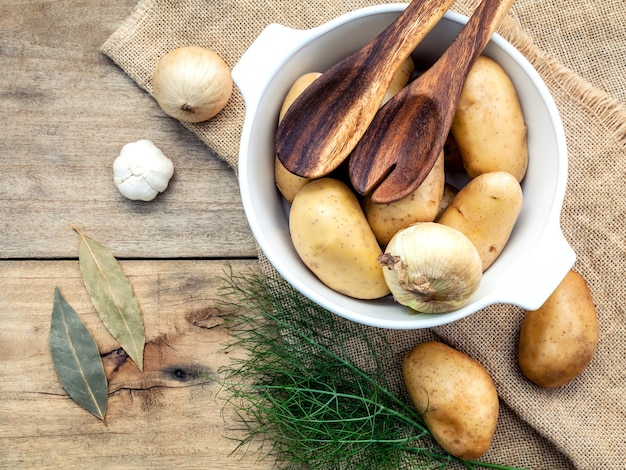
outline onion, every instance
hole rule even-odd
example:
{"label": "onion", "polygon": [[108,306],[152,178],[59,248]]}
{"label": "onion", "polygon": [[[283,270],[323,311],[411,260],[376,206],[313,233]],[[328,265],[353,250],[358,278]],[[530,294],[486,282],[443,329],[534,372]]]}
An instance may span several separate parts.
{"label": "onion", "polygon": [[482,276],[482,263],[477,250],[468,238],[458,230],[433,222],[425,222],[413,225],[396,233],[387,246],[385,252],[378,259],[383,268],[385,280],[395,300],[401,304],[423,313],[445,313],[460,308],[468,303],[473,293],[478,289]]}
{"label": "onion", "polygon": [[159,60],[152,78],[153,94],[158,103],[165,113],[183,122],[196,123],[208,120],[220,112],[226,105],[232,93],[233,84],[230,69],[221,57],[213,51],[202,47],[189,46],[172,50]]}

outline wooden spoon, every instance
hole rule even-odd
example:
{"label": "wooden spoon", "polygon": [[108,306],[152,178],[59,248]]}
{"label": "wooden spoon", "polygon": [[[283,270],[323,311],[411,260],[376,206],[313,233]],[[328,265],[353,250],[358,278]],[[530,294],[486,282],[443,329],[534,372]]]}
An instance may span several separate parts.
{"label": "wooden spoon", "polygon": [[324,176],[336,168],[345,160],[367,128],[380,106],[392,79],[402,63],[450,7],[454,0],[413,0],[399,17],[370,43],[326,71],[297,98],[286,113],[277,130],[275,143],[278,158],[289,171],[303,177],[314,178]]}
{"label": "wooden spoon", "polygon": [[406,197],[419,186],[431,170],[442,149],[448,135],[462,89],[470,69],[488,42],[497,27],[513,4],[515,0],[483,0],[470,19],[451,45],[430,69],[411,83],[383,106],[355,148],[349,160],[349,171],[351,182],[356,191],[363,195],[371,193],[372,200],[377,203],[387,203]]}

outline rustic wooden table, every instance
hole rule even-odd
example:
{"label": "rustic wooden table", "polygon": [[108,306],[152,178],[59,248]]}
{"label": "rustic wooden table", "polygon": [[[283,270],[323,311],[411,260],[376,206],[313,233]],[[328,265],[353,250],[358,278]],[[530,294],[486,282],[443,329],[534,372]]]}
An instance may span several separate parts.
{"label": "rustic wooden table", "polygon": [[[234,173],[187,130],[160,110],[154,101],[98,50],[100,46],[129,14],[136,0],[25,0],[0,4],[0,468],[133,468],[148,467],[219,468],[271,468],[271,462],[256,462],[256,456],[233,457],[234,442],[227,437],[234,413],[220,400],[216,378],[218,368],[230,360],[223,348],[230,337],[214,307],[219,278],[229,264],[234,270],[258,269],[254,242],[245,218]],[[84,288],[77,260],[78,238],[73,225],[108,247],[121,262],[134,287],[144,314],[147,342],[143,374],[131,363],[115,364],[111,357],[119,347],[102,326]],[[48,339],[55,286],[83,318],[105,356],[110,393],[106,425],[76,405],[64,391],[56,375],[49,350]],[[112,163],[125,143],[150,138],[175,162],[175,175],[167,191],[149,204],[123,199],[112,182]]]}

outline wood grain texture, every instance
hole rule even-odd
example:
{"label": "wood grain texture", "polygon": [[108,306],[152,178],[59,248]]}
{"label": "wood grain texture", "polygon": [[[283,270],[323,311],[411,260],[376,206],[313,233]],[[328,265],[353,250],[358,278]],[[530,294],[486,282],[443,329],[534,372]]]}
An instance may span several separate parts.
{"label": "wood grain texture", "polygon": [[355,148],[350,159],[350,180],[357,191],[362,194],[371,194],[371,199],[376,203],[390,203],[406,197],[419,187],[431,170],[446,142],[461,92],[470,69],[515,0],[483,0],[456,38],[434,65],[389,100],[377,115]]}
{"label": "wood grain texture", "polygon": [[[182,125],[165,115],[153,100],[98,50],[100,46],[131,12],[136,0],[20,0],[0,3],[0,275],[0,468],[272,468],[269,462],[258,463],[255,457],[231,456],[235,443],[228,439],[234,416],[218,394],[218,369],[232,358],[223,349],[230,337],[216,308],[218,278],[230,263],[235,270],[258,269],[255,245],[242,208],[236,178],[232,170]],[[75,225],[112,251],[131,280],[143,312],[147,339],[143,374],[128,359],[100,322],[83,284],[78,262],[78,237],[70,226]],[[109,403],[106,426],[74,403],[65,393],[53,367],[48,340],[55,285],[77,311],[94,336],[104,360],[109,383]],[[154,141],[175,164],[175,175],[167,191],[150,204],[123,199],[113,184],[112,163],[125,143],[145,138]]]}
{"label": "wood grain texture", "polygon": [[326,176],[342,164],[354,148],[376,114],[393,78],[402,64],[420,42],[441,18],[454,0],[416,0],[411,2],[395,21],[386,28],[373,40],[326,71],[305,89],[288,109],[278,127],[276,134],[276,150],[278,158],[289,171],[302,177],[315,178]]}
{"label": "wood grain texture", "polygon": [[[220,283],[217,278],[226,272],[227,265],[220,261],[122,261],[122,267],[132,282],[143,312],[146,330],[146,347],[143,374],[125,355],[100,322],[85,290],[77,261],[1,261],[0,267],[0,468],[89,468],[98,467],[151,468],[177,466],[184,468],[271,468],[270,462],[257,463],[254,456],[239,457],[230,455],[236,445],[228,438],[237,435],[228,429],[234,423],[232,410],[218,393],[219,368],[228,363],[237,352],[226,353],[225,347],[230,338],[215,304]],[[106,425],[75,404],[64,391],[55,371],[49,349],[48,338],[55,285],[61,291],[91,331],[103,357],[109,384],[109,400]],[[230,264],[237,274],[259,269],[255,261],[240,261]]]}
{"label": "wood grain texture", "polygon": [[[135,2],[33,0],[0,4],[0,61],[3,71],[0,77],[0,244],[0,258],[54,258],[74,256],[77,241],[70,227],[74,223],[108,246],[118,257],[166,258],[181,257],[254,257],[256,253],[253,239],[243,212],[236,178],[232,170],[181,124],[164,114],[153,99],[133,83],[124,73],[99,51],[100,46],[130,12]],[[174,162],[175,174],[167,191],[149,203],[126,200],[113,185],[112,164],[124,144],[144,138],[152,140]]]}

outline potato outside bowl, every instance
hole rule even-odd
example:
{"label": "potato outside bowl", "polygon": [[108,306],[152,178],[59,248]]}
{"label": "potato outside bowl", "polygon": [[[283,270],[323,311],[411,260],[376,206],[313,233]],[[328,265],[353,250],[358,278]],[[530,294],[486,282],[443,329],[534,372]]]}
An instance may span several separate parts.
{"label": "potato outside bowl", "polygon": [[[468,305],[458,310],[442,314],[418,314],[394,302],[390,297],[374,301],[353,299],[333,291],[320,282],[300,260],[291,242],[288,223],[289,208],[274,185],[274,139],[280,107],[287,92],[295,80],[306,72],[323,71],[374,38],[400,14],[407,4],[387,4],[360,9],[346,14],[311,30],[296,30],[275,24],[269,25],[252,44],[232,71],[233,79],[245,99],[246,111],[239,152],[239,181],[244,208],[252,231],[260,247],[277,271],[297,290],[331,312],[358,323],[390,329],[420,329],[450,323],[495,303],[513,304],[532,311],[542,305],[573,265],[576,256],[562,234],[559,221],[567,181],[567,151],[561,120],[553,100],[541,78],[525,58],[513,46],[495,34],[483,53],[498,62],[508,73],[518,92],[528,129],[529,165],[522,186],[525,198],[521,214],[505,249],[483,276],[481,284]],[[466,16],[448,12],[416,49],[413,55],[422,62],[434,63],[468,20]]]}

